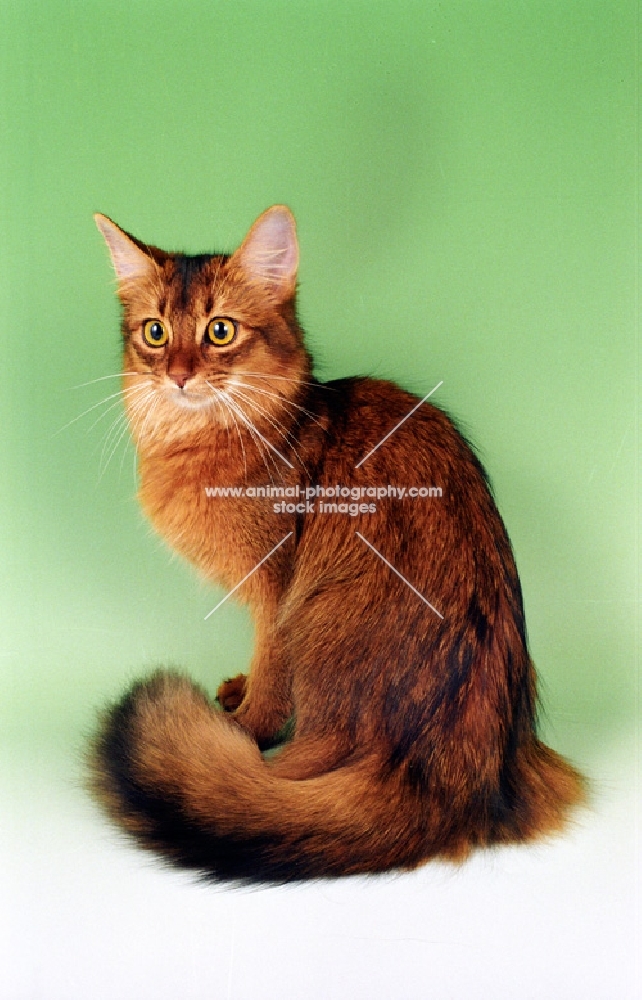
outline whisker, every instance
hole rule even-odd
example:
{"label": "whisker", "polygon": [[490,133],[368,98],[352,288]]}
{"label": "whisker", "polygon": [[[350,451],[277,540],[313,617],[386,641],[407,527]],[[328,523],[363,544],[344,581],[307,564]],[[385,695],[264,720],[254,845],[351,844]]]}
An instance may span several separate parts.
{"label": "whisker", "polygon": [[106,467],[105,457],[109,452],[113,443],[119,435],[127,426],[127,415],[121,412],[111,423],[103,439],[103,443],[100,452],[100,457],[98,461],[99,482]]}
{"label": "whisker", "polygon": [[52,437],[56,436],[86,415],[105,403],[118,396],[122,396],[125,391],[123,388],[96,403],[71,420],[62,427],[55,431]]}
{"label": "whisker", "polygon": [[[229,421],[226,420],[225,424],[225,428],[227,433],[228,454],[231,450]],[[220,399],[216,395],[216,402],[220,412],[223,408],[223,404]]]}
{"label": "whisker", "polygon": [[99,460],[99,483],[101,479],[104,467],[105,455],[108,451],[114,439],[120,432],[123,428],[127,427],[127,419],[126,414],[121,413],[113,420],[106,433],[103,439]]}
{"label": "whisker", "polygon": [[237,414],[246,426],[252,440],[261,458],[272,483],[274,483],[274,481],[268,460],[272,463],[277,475],[282,479],[281,470],[275,461],[271,453],[262,446],[261,442],[268,444],[267,440],[263,438],[253,424],[247,417],[241,406],[235,402],[225,390],[218,390],[220,394],[225,400],[226,404],[232,415]]}
{"label": "whisker", "polygon": [[273,419],[266,409],[246,395],[237,389],[237,383],[233,383],[232,385],[228,385],[228,392],[231,392],[232,396],[239,398],[252,407],[266,418],[286,443],[289,443],[291,448],[305,472],[309,475],[308,471],[296,448],[294,443],[296,439],[288,432],[277,418]]}
{"label": "whisker", "polygon": [[[140,385],[119,390],[98,402],[87,409],[54,432],[52,438],[61,433],[73,424],[97,408],[113,399],[117,399],[117,402],[108,407],[105,413],[108,412],[121,401],[116,397],[123,397],[128,393],[132,393],[142,388]],[[89,432],[101,418],[104,414],[89,428]]]}
{"label": "whisker", "polygon": [[252,429],[266,445],[280,457],[290,468],[294,469],[294,467],[275,447],[267,438],[263,437],[255,426],[238,405],[233,402],[224,390],[222,390],[224,394],[230,403],[236,410],[238,414],[248,427]]}
{"label": "whisker", "polygon": [[[160,400],[160,396],[155,395],[145,415],[139,434],[141,442],[143,441],[147,432],[147,426],[150,419]],[[143,407],[143,401],[141,401],[141,405],[133,416],[137,416],[140,411]]]}
{"label": "whisker", "polygon": [[[231,449],[230,436],[229,418],[225,417],[224,424],[221,420],[221,413],[225,410],[224,404],[218,396],[217,394],[214,394],[214,401],[217,407],[217,418],[224,426],[226,431],[228,451]],[[213,387],[207,383],[210,389],[213,391]]]}
{"label": "whisker", "polygon": [[306,385],[321,388],[330,391],[337,391],[335,388],[316,381],[307,381],[300,379],[294,379],[274,374],[259,373],[244,371],[240,371],[237,373],[244,377],[249,376],[261,378],[267,380],[274,379],[291,382],[298,385]]}
{"label": "whisker", "polygon": [[[155,395],[152,401],[151,405],[148,409],[143,422],[139,437],[142,442],[145,435],[148,421],[156,408],[160,399],[159,395]],[[127,428],[125,425],[111,453],[103,470],[103,475],[110,462]],[[143,407],[149,397],[146,397],[142,400],[138,401],[136,411],[131,414],[136,415]],[[134,452],[134,476],[135,478],[137,449],[135,447]],[[154,433],[158,425],[158,420],[154,427]],[[121,468],[122,466],[122,458],[121,460]]]}
{"label": "whisker", "polygon": [[99,483],[105,473],[112,459],[116,453],[120,444],[127,432],[129,426],[127,421],[125,421],[120,429],[120,431],[116,437],[113,446],[110,451],[99,478]]}
{"label": "whisker", "polygon": [[[137,398],[131,404],[129,396],[127,401],[129,408],[124,409],[120,416],[112,424],[106,436],[109,437],[110,432],[113,428],[115,423],[119,423],[121,419],[126,421],[128,418],[128,413],[136,412],[137,408],[137,404],[148,398],[152,393],[152,389],[146,386],[141,386],[136,389]],[[110,409],[119,404],[120,400],[118,401],[110,407]]]}
{"label": "whisker", "polygon": [[[129,426],[131,423],[131,418],[136,416],[145,405],[153,393],[153,389],[151,389],[148,394],[134,401],[127,415]],[[119,474],[122,473],[123,464],[127,453],[127,444],[126,444],[122,455],[119,470]],[[134,445],[134,480],[135,482],[136,460],[136,448]]]}
{"label": "whisker", "polygon": [[[108,413],[120,404],[121,400],[119,399],[109,405],[109,407],[90,425],[86,432],[88,435],[106,415]],[[127,388],[129,389],[122,390],[123,397],[128,396],[128,398],[148,388],[147,384]]]}
{"label": "whisker", "polygon": [[[102,470],[100,478],[102,478],[109,464],[130,424],[131,418],[139,413],[145,406],[150,398],[154,395],[152,390],[148,388],[147,392],[134,401],[130,409],[129,413],[126,412],[120,415],[112,424],[104,439],[99,465]],[[105,462],[105,454],[109,452],[108,457]]]}
{"label": "whisker", "polygon": [[[218,396],[218,395],[213,396],[217,406],[217,418],[220,419],[220,415],[224,408],[224,404]],[[229,419],[225,419],[225,424],[224,424],[227,436],[227,441],[228,453],[231,448]]]}
{"label": "whisker", "polygon": [[[222,396],[221,391],[216,388],[207,381],[205,382],[213,392],[220,405],[224,406],[227,411],[231,416],[235,425],[241,446],[246,484],[247,482],[247,463],[243,439],[234,414],[227,404],[225,400]],[[228,444],[229,442],[229,433],[228,435]]]}
{"label": "whisker", "polygon": [[[260,439],[254,432],[253,426],[249,425],[241,408],[235,403],[226,392],[221,390],[222,395],[225,396],[226,404],[233,415],[235,413],[239,415],[249,430],[250,437],[255,445],[265,467],[271,482],[274,483],[274,481],[270,467],[268,463],[268,458],[271,462],[276,469],[276,464],[273,457],[270,452],[265,450],[261,443]],[[281,472],[277,467],[277,475]]]}
{"label": "whisker", "polygon": [[121,378],[124,376],[150,375],[150,372],[118,372],[118,373],[107,375],[76,385],[67,387],[67,390],[71,390],[91,385],[104,380],[114,378]]}
{"label": "whisker", "polygon": [[[145,415],[140,433],[140,441],[143,441],[146,431],[147,424],[151,415],[156,408],[160,398],[152,389],[147,395],[135,401],[131,408],[129,419],[131,425],[131,418],[136,418],[151,397],[154,397]],[[133,471],[134,483],[136,480],[136,466],[138,450],[134,441],[133,467]],[[154,426],[154,433],[159,422]]]}
{"label": "whisker", "polygon": [[[159,426],[161,420],[162,412],[163,411],[159,411],[156,420],[152,429],[147,432],[149,439],[153,439],[155,436]],[[152,412],[156,408],[152,407]]]}
{"label": "whisker", "polygon": [[123,450],[119,467],[119,480],[122,475],[123,468],[125,459],[127,455],[127,449],[129,444],[131,444],[131,436],[129,440],[130,441],[126,441],[125,446]]}
{"label": "whisker", "polygon": [[308,410],[292,400],[291,400],[279,393],[271,393],[261,387],[249,386],[243,383],[235,382],[231,384],[240,386],[248,390],[259,393],[279,400],[285,405],[294,407],[305,414],[320,427],[324,430],[323,426],[316,416]]}
{"label": "whisker", "polygon": [[272,416],[263,406],[254,400],[246,393],[240,391],[241,388],[237,382],[229,382],[226,387],[226,391],[239,398],[250,405],[267,419],[284,440],[289,440],[290,442],[294,440],[283,423],[280,422],[276,416]]}

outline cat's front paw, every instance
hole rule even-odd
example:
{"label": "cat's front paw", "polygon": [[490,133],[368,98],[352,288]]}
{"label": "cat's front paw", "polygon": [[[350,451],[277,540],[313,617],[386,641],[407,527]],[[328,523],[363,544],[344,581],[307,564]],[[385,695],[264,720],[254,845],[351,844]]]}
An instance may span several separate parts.
{"label": "cat's front paw", "polygon": [[247,678],[245,674],[240,674],[235,677],[222,682],[217,691],[217,699],[223,710],[230,713],[235,711],[239,707],[243,700],[245,695]]}

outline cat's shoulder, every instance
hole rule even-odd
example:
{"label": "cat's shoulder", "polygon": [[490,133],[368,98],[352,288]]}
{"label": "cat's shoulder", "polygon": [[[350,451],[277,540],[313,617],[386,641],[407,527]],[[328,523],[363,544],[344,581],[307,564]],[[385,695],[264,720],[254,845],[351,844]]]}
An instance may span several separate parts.
{"label": "cat's shoulder", "polygon": [[416,409],[420,422],[428,421],[453,426],[452,418],[439,408],[418,395],[403,388],[394,382],[367,376],[352,376],[321,383],[325,398],[331,409],[353,414],[359,411],[364,415],[376,413],[388,421],[392,416],[401,419]]}

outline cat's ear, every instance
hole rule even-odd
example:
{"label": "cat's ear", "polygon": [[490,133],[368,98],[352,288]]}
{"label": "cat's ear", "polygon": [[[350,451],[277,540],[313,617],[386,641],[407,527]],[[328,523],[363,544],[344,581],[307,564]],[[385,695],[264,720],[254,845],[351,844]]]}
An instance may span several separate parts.
{"label": "cat's ear", "polygon": [[151,275],[155,269],[154,261],[134,240],[107,217],[98,213],[93,216],[97,226],[106,242],[119,283],[125,283],[142,279]]}
{"label": "cat's ear", "polygon": [[282,302],[294,294],[299,257],[299,251],[294,217],[285,205],[275,205],[262,214],[253,225],[241,246],[234,256],[251,280],[263,284]]}

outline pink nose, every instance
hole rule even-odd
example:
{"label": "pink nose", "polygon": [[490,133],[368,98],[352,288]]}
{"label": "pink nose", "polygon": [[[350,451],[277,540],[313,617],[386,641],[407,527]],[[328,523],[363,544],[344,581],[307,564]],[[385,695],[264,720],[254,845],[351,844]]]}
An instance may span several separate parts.
{"label": "pink nose", "polygon": [[168,372],[169,376],[176,384],[180,389],[183,389],[186,383],[191,376],[189,372],[183,371],[176,371],[172,372]]}

